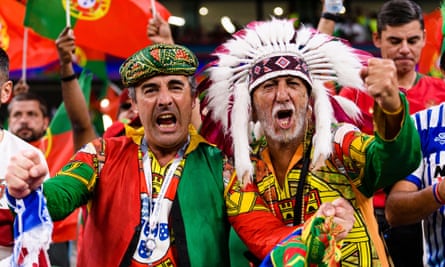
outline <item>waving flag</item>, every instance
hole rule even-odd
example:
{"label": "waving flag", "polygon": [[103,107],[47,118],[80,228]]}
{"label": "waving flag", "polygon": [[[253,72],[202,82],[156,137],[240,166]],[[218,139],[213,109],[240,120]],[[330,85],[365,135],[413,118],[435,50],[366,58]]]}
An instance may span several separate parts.
{"label": "waving flag", "polygon": [[107,72],[106,60],[106,56],[104,52],[94,50],[87,47],[83,47],[77,46],[75,51],[76,63],[84,69],[91,71],[96,77],[103,81],[107,83],[109,79]]}
{"label": "waving flag", "polygon": [[[69,118],[64,104],[62,103],[57,110],[48,128],[43,144],[42,151],[45,151],[45,155],[50,171],[50,175],[53,176],[65,165],[74,153],[74,145],[71,124],[69,123]],[[86,102],[89,103],[90,97],[92,76],[83,72],[79,78],[79,82],[83,92]]]}
{"label": "waving flag", "polygon": [[424,14],[424,20],[426,32],[426,36],[425,45],[422,50],[419,61],[418,70],[421,73],[436,77],[442,77],[440,70],[439,63],[440,57],[444,49],[443,35],[444,31],[444,25],[443,21],[445,10],[444,4],[442,4],[440,8],[436,9],[430,13]]}
{"label": "waving flag", "polygon": [[[146,27],[149,20],[152,17],[150,9],[151,5],[151,0],[96,0],[94,1],[71,1],[70,10],[70,18],[72,27],[76,37],[76,44],[94,49],[98,51],[102,51],[114,56],[122,58],[126,58],[151,43],[146,34]],[[66,25],[65,0],[33,0],[27,2],[25,21],[25,25],[30,27],[40,34],[51,39],[56,39],[59,34]],[[168,19],[170,15],[169,11],[156,1],[156,10],[164,19]]]}
{"label": "waving flag", "polygon": [[[0,9],[0,45],[7,53],[10,59],[10,70],[20,70],[22,67],[24,40],[24,33],[25,29],[23,22],[25,15],[25,5],[14,0],[1,0]],[[45,66],[59,59],[54,41],[40,36],[30,29],[28,33],[26,61],[26,66],[29,68],[35,68]]]}

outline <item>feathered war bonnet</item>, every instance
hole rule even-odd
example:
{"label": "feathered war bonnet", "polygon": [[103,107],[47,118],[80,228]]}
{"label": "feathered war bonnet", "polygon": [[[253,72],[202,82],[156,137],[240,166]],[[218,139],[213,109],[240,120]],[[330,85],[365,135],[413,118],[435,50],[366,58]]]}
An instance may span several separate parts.
{"label": "feathered war bonnet", "polygon": [[[348,46],[341,41],[325,34],[318,33],[313,30],[306,28],[295,30],[293,20],[272,19],[271,21],[251,23],[244,29],[234,34],[232,38],[216,49],[214,54],[217,58],[216,63],[208,68],[209,84],[206,97],[207,107],[211,114],[213,120],[222,125],[225,134],[232,138],[234,163],[240,181],[245,184],[251,179],[253,172],[250,156],[249,138],[254,131],[257,135],[263,130],[252,129],[251,112],[251,94],[258,85],[269,79],[285,75],[290,75],[299,77],[308,83],[311,88],[311,102],[315,124],[315,133],[313,137],[313,150],[312,164],[319,161],[324,161],[332,152],[332,141],[331,124],[337,121],[335,114],[338,108],[341,114],[349,114],[350,120],[359,120],[360,115],[358,108],[351,102],[329,94],[329,89],[325,87],[325,81],[335,81],[341,85],[357,88],[363,88],[363,84],[359,74],[362,64],[359,57],[352,48]],[[334,106],[330,101],[336,102]],[[257,123],[254,128],[259,128]]]}

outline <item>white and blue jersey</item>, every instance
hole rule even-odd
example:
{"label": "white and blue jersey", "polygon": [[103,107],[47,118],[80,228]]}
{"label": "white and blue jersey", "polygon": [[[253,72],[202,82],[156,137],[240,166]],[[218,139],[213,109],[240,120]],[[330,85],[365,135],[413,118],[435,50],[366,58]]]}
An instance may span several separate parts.
{"label": "white and blue jersey", "polygon": [[[445,104],[441,104],[418,112],[412,115],[420,136],[423,159],[418,169],[405,179],[417,185],[418,189],[420,190],[433,185],[439,182],[445,178]],[[444,248],[445,230],[445,225],[444,214],[445,206],[441,207],[422,221],[424,240],[424,257],[425,263],[429,266],[445,266],[445,252]]]}

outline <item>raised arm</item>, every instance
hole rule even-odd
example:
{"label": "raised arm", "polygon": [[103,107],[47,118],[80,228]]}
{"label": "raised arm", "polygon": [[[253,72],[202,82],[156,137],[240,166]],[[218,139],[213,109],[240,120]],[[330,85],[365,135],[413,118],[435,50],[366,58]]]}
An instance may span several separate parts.
{"label": "raised arm", "polygon": [[162,18],[158,13],[156,17],[157,18],[153,18],[148,22],[147,29],[147,35],[150,40],[154,43],[156,44],[160,43],[163,44],[174,44],[174,40],[171,31],[170,27],[167,21]]}
{"label": "raised arm", "polygon": [[[429,186],[419,191],[416,185],[408,181],[402,180],[395,184],[388,195],[385,210],[385,214],[388,221],[391,226],[397,226],[409,224],[413,224],[419,222],[427,217],[443,206],[434,199],[433,186]],[[441,192],[445,191],[443,183],[438,184]]]}
{"label": "raised arm", "polygon": [[[361,74],[368,92],[373,97],[375,102],[374,109],[374,116],[375,138],[370,145],[364,148],[366,152],[365,175],[361,189],[365,195],[370,196],[378,189],[389,186],[404,178],[414,171],[419,165],[421,157],[420,144],[420,140],[413,122],[409,115],[409,108],[405,97],[399,90],[397,78],[397,71],[393,60],[373,58],[368,61],[368,67],[363,68]],[[403,168],[394,168],[394,164],[403,164]]]}
{"label": "raised arm", "polygon": [[340,18],[338,14],[330,13],[327,11],[326,6],[325,4],[326,0],[321,0],[322,4],[322,11],[319,22],[317,26],[317,30],[322,33],[329,34],[327,35],[332,35],[334,32],[336,23],[339,18]]}
{"label": "raised arm", "polygon": [[56,41],[61,67],[60,71],[62,92],[63,101],[72,126],[74,143],[74,150],[78,150],[83,145],[95,138],[96,136],[90,117],[88,107],[78,81],[72,64],[75,47],[75,39],[73,32],[70,28],[65,28],[61,33]]}

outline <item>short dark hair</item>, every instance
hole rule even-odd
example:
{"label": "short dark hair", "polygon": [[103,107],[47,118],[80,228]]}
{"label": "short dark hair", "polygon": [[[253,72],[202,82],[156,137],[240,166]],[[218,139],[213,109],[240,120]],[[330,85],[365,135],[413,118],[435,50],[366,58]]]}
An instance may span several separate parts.
{"label": "short dark hair", "polygon": [[48,110],[46,101],[40,96],[32,92],[24,92],[26,93],[21,93],[14,96],[8,106],[8,113],[12,112],[11,111],[12,105],[14,102],[25,101],[36,101],[39,103],[39,107],[44,117],[48,117]]}
{"label": "short dark hair", "polygon": [[410,0],[391,0],[384,3],[378,13],[377,18],[377,32],[379,37],[384,29],[388,26],[400,26],[411,22],[416,20],[419,21],[422,31],[425,28],[424,24],[424,20],[421,7],[415,2]]}
{"label": "short dark hair", "polygon": [[9,80],[9,58],[5,50],[0,47],[0,82],[5,82]]}

